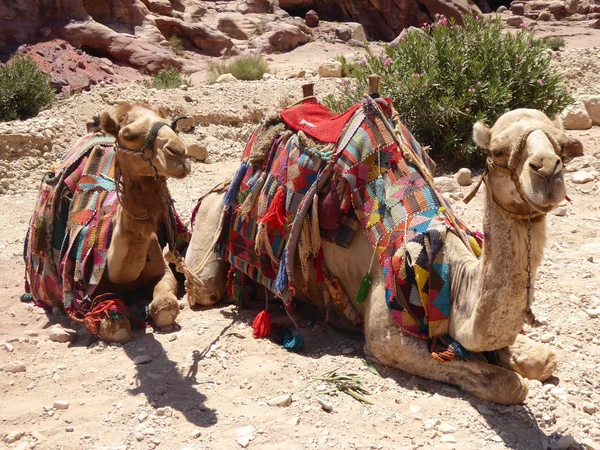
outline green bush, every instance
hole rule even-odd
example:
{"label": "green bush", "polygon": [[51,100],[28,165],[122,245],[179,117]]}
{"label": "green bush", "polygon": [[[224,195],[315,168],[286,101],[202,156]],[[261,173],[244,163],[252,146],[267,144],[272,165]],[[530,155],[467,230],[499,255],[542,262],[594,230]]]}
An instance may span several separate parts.
{"label": "green bush", "polygon": [[181,55],[183,52],[183,44],[182,40],[179,36],[175,35],[173,35],[168,41],[173,51],[176,55]]}
{"label": "green bush", "polygon": [[6,121],[18,119],[23,119],[37,115],[41,110],[55,100],[55,91],[50,84],[50,76],[40,71],[31,57],[20,55],[13,55],[6,65],[0,67],[0,121]]}
{"label": "green bush", "polygon": [[354,78],[358,76],[360,72],[360,66],[355,62],[349,62],[344,55],[340,55],[333,58],[342,64],[342,71],[341,73],[342,77],[347,77]]}
{"label": "green bush", "polygon": [[258,80],[262,79],[263,75],[269,71],[268,63],[261,55],[249,55],[247,56],[242,56],[229,60],[216,62],[209,65],[209,81],[214,82],[219,76],[230,72],[237,80]]}
{"label": "green bush", "polygon": [[434,24],[420,32],[405,32],[397,47],[386,47],[384,55],[368,54],[359,64],[361,68],[356,86],[342,86],[342,92],[326,99],[326,103],[338,111],[359,99],[366,90],[368,74],[375,73],[381,75],[381,94],[392,98],[401,119],[421,143],[432,147],[431,154],[435,159],[455,164],[474,161],[482,158],[471,139],[472,126],[479,119],[491,124],[506,111],[523,107],[539,109],[552,117],[574,101],[563,88],[562,78],[551,65],[552,56],[548,55],[545,40],[536,38],[533,31],[523,28],[515,34],[503,31],[500,18],[482,20],[477,17],[463,16],[464,26],[457,26],[454,22],[438,15]]}
{"label": "green bush", "polygon": [[556,51],[560,50],[560,49],[565,47],[565,42],[563,38],[561,37],[547,37],[549,38],[545,38],[546,47]]}
{"label": "green bush", "polygon": [[177,69],[171,66],[167,66],[152,76],[151,87],[158,89],[170,89],[177,88],[183,85],[190,85],[189,80],[185,79]]}

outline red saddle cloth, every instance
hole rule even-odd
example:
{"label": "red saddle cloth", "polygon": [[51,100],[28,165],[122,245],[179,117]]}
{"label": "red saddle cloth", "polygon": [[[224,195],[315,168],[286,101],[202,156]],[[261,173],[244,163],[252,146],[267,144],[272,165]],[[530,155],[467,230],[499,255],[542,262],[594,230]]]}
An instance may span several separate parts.
{"label": "red saddle cloth", "polygon": [[336,116],[325,106],[314,101],[307,101],[296,106],[281,111],[281,116],[287,126],[296,131],[301,130],[311,137],[321,142],[330,143],[336,143],[342,134],[344,128],[357,109],[360,107],[360,103],[355,105],[344,113]]}

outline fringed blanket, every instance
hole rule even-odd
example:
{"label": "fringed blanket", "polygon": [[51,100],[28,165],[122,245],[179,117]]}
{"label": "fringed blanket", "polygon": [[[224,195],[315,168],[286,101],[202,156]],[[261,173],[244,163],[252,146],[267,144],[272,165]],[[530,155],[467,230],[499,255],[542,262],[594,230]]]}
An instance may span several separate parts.
{"label": "fringed blanket", "polygon": [[361,326],[362,319],[336,279],[323,265],[321,237],[348,248],[358,228],[362,228],[373,248],[384,274],[387,306],[395,323],[410,335],[425,339],[442,338],[447,334],[450,309],[449,267],[443,247],[448,231],[458,234],[477,256],[482,251],[475,238],[455,216],[450,207],[433,187],[433,162],[397,117],[389,99],[366,99],[341,116],[334,116],[322,105],[308,101],[281,112],[281,117],[264,121],[252,135],[243,154],[242,163],[225,196],[223,229],[216,249],[232,266],[232,271],[255,280],[283,299],[288,307],[295,292],[294,264],[297,257],[306,280],[311,264],[317,271],[317,281],[323,282],[333,301],[354,324]]}
{"label": "fringed blanket", "polygon": [[[89,313],[107,309],[105,302],[114,305],[109,309],[112,314],[128,314],[122,301],[113,296],[96,296],[96,290],[102,278],[107,262],[107,257],[112,235],[112,220],[118,205],[115,183],[115,141],[113,137],[88,135],[82,138],[74,145],[55,170],[44,176],[25,242],[24,259],[26,268],[25,281],[26,292],[31,294],[36,304],[47,309],[55,307],[63,308],[73,320],[89,323]],[[183,224],[177,219],[178,233],[185,232]]]}

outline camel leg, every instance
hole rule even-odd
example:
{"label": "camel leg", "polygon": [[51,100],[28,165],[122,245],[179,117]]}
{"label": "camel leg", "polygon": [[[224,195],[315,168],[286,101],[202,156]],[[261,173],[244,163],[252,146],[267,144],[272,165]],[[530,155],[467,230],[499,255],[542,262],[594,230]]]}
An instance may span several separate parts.
{"label": "camel leg", "polygon": [[101,321],[98,336],[100,340],[107,342],[113,342],[122,343],[129,342],[133,336],[129,319],[126,317],[122,317],[113,320],[107,317]]}
{"label": "camel leg", "polygon": [[504,348],[499,351],[499,364],[506,369],[512,370],[526,378],[544,381],[548,379],[554,372],[557,366],[556,356],[554,350],[547,345],[536,342],[520,333],[513,345]]}
{"label": "camel leg", "polygon": [[197,213],[191,240],[185,259],[186,265],[193,270],[197,268],[209,252],[211,253],[209,261],[199,273],[196,270],[196,275],[202,283],[195,283],[191,280],[186,281],[188,303],[192,306],[196,305],[209,306],[215,304],[223,298],[226,292],[226,284],[229,265],[226,261],[221,260],[216,252],[211,248],[216,234],[222,212],[223,194],[214,193],[205,197]]}
{"label": "camel leg", "polygon": [[162,274],[159,280],[156,284],[153,290],[153,299],[149,306],[149,312],[155,326],[159,327],[163,327],[173,324],[179,313],[179,306],[177,300],[177,281],[168,264],[164,259],[158,241],[155,236],[149,247],[148,254],[151,261],[157,261],[157,264],[162,264]]}
{"label": "camel leg", "polygon": [[376,358],[384,365],[395,367],[412,374],[431,379],[456,385],[478,397],[492,402],[504,404],[520,404],[526,399],[528,391],[527,382],[518,374],[505,368],[476,361],[464,361],[456,360],[444,363],[434,360],[427,348],[426,342],[402,332],[400,328],[393,323],[384,300],[383,287],[372,292],[366,308],[365,332],[366,338],[365,352]]}

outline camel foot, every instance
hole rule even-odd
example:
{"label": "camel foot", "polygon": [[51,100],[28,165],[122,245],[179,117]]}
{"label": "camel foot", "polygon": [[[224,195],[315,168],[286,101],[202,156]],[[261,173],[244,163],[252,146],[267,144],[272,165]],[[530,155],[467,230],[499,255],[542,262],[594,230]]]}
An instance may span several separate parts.
{"label": "camel foot", "polygon": [[173,324],[179,313],[179,306],[176,297],[170,293],[166,293],[158,296],[153,299],[149,306],[149,311],[152,318],[153,322],[156,327],[164,327]]}
{"label": "camel foot", "polygon": [[536,342],[523,335],[518,335],[514,344],[499,351],[499,362],[500,366],[513,371],[529,379],[535,379],[543,382],[553,375],[556,369],[557,365],[556,355],[553,349],[547,345]]}
{"label": "camel foot", "polygon": [[121,317],[117,319],[111,319],[109,316],[101,320],[98,336],[102,341],[109,342],[125,343],[131,340],[133,336],[129,319],[126,317]]}
{"label": "camel foot", "polygon": [[470,370],[466,373],[464,378],[457,383],[463,389],[482,399],[495,403],[511,405],[516,404],[521,404],[526,400],[528,393],[528,385],[525,379],[517,373],[500,367],[477,361],[466,362]]}
{"label": "camel foot", "polygon": [[187,300],[191,308],[196,305],[201,306],[212,306],[221,300],[225,295],[226,289],[226,285],[219,279],[210,278],[202,280],[204,284],[201,286],[194,286],[187,289]]}

